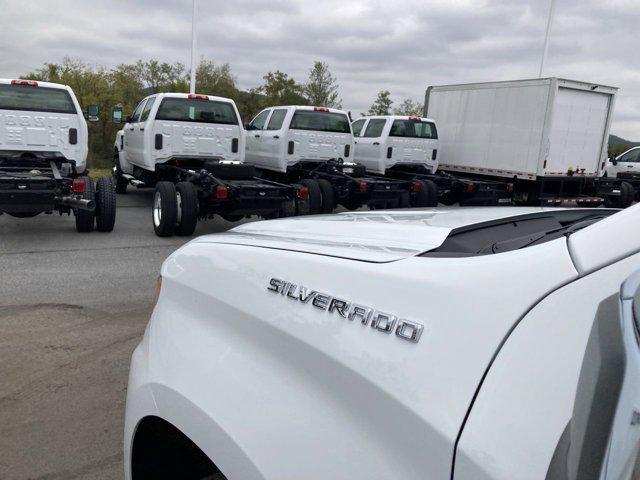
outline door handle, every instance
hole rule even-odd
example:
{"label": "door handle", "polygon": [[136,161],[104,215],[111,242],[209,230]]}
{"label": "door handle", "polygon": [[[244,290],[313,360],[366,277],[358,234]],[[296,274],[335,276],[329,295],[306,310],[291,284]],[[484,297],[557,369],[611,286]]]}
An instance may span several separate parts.
{"label": "door handle", "polygon": [[373,145],[380,145],[380,143],[378,142],[373,142]]}
{"label": "door handle", "polygon": [[274,135],[273,139],[274,138],[275,139],[279,139],[280,138],[279,135]]}
{"label": "door handle", "polygon": [[634,165],[628,165],[627,168],[634,168]]}
{"label": "door handle", "polygon": [[142,128],[141,126],[140,131],[144,131],[145,130],[143,126]]}
{"label": "door handle", "polygon": [[132,131],[135,129],[132,127],[130,127],[129,130]]}
{"label": "door handle", "polygon": [[355,141],[353,142],[356,144],[359,142]]}
{"label": "door handle", "polygon": [[256,138],[260,138],[260,135],[259,134],[255,134],[254,137]]}

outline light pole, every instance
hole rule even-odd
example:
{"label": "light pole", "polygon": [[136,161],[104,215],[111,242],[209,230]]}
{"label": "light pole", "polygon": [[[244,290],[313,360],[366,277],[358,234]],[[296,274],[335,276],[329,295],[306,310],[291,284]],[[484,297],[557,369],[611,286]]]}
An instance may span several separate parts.
{"label": "light pole", "polygon": [[554,10],[555,6],[555,0],[550,0],[550,6],[545,37],[543,52],[541,61],[540,66],[539,74],[539,78],[542,78],[544,66],[547,57],[549,41],[550,33],[553,21]]}
{"label": "light pole", "polygon": [[192,17],[192,34],[191,57],[190,87],[190,93],[195,95],[196,71],[196,45],[197,47],[196,38],[196,1],[198,0],[193,0]]}

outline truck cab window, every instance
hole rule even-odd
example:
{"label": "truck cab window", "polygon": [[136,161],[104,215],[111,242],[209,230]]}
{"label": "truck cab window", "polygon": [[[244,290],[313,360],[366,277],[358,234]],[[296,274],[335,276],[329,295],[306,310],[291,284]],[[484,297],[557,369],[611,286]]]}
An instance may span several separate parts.
{"label": "truck cab window", "polygon": [[366,121],[366,119],[359,119],[352,124],[353,135],[355,136],[359,136]]}
{"label": "truck cab window", "polygon": [[263,130],[265,126],[267,118],[271,110],[265,110],[261,112],[250,122],[249,127],[250,130]]}
{"label": "truck cab window", "polygon": [[141,114],[140,122],[145,122],[148,118],[151,110],[155,101],[155,97],[151,97],[147,102]]}
{"label": "truck cab window", "polygon": [[364,133],[363,137],[380,137],[386,123],[386,119],[371,119]]}
{"label": "truck cab window", "polygon": [[269,120],[266,130],[280,130],[282,126],[287,113],[287,109],[274,109],[272,114]]}
{"label": "truck cab window", "polygon": [[146,98],[139,103],[131,117],[131,123],[135,123],[139,121],[140,119],[141,113],[143,109],[146,102]]}

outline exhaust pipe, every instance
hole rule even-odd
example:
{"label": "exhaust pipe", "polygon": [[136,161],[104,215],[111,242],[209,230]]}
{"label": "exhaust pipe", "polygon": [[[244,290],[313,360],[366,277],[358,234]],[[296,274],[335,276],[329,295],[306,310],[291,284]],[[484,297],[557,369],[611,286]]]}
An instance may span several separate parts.
{"label": "exhaust pipe", "polygon": [[57,197],[56,202],[60,205],[69,207],[80,210],[84,210],[92,212],[94,211],[96,206],[95,201],[86,199],[77,198],[73,196],[67,196],[63,197]]}

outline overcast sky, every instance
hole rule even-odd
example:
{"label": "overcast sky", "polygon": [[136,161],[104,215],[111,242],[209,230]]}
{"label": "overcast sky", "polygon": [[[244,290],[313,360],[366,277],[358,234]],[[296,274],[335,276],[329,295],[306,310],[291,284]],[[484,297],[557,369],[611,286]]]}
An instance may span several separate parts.
{"label": "overcast sky", "polygon": [[[344,107],[355,112],[366,111],[380,89],[389,89],[396,103],[407,97],[422,102],[427,85],[528,78],[537,77],[550,0],[392,0],[217,0],[198,0],[198,54],[220,63],[229,62],[241,88],[257,86],[266,72],[280,69],[302,82],[314,60],[326,61],[339,81]],[[45,62],[58,62],[66,55],[91,63],[112,65],[150,58],[190,64],[191,0],[0,0],[0,77],[16,77],[41,66]],[[556,0],[556,13],[545,76],[558,76],[620,87],[612,133],[640,142],[640,0]]]}

